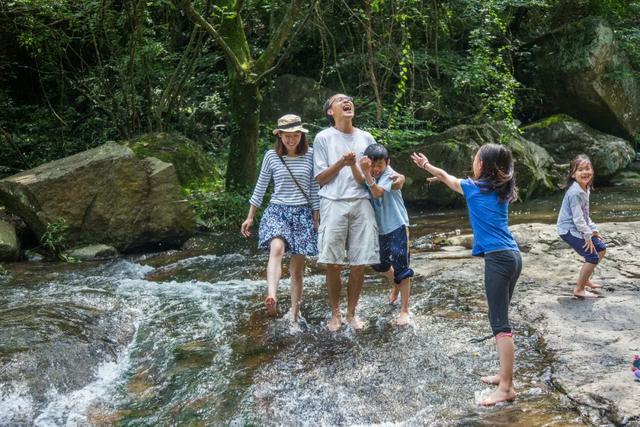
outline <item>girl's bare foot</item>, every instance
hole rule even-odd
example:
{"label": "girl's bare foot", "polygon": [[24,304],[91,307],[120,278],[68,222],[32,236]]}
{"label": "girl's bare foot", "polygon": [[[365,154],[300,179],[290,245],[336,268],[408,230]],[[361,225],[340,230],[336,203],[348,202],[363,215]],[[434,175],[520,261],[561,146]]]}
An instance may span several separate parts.
{"label": "girl's bare foot", "polygon": [[268,296],[265,300],[265,307],[267,312],[269,316],[276,316],[277,314],[277,301],[274,297]]}
{"label": "girl's bare foot", "polygon": [[355,316],[353,317],[347,317],[346,321],[352,328],[356,330],[360,330],[364,328],[364,324],[356,317]]}
{"label": "girl's bare foot", "polygon": [[599,294],[587,291],[583,289],[584,290],[574,290],[573,294],[575,298],[579,299],[592,298],[599,298],[600,296]]}
{"label": "girl's bare foot", "polygon": [[338,316],[332,316],[331,320],[327,323],[327,327],[329,331],[334,332],[340,329],[342,322],[340,317]]}
{"label": "girl's bare foot", "polygon": [[500,381],[500,377],[497,373],[496,375],[484,376],[481,377],[481,381],[484,383],[494,385],[498,385]]}
{"label": "girl's bare foot", "polygon": [[516,395],[514,387],[507,390],[503,390],[498,388],[494,391],[486,398],[480,403],[483,406],[493,406],[501,402],[509,402],[515,400]]}
{"label": "girl's bare foot", "polygon": [[408,324],[409,322],[409,313],[407,312],[401,312],[396,320],[396,324],[399,326],[404,326]]}
{"label": "girl's bare foot", "polygon": [[388,303],[391,304],[391,305],[396,303],[400,290],[399,286],[398,285],[394,285],[394,287],[388,297]]}

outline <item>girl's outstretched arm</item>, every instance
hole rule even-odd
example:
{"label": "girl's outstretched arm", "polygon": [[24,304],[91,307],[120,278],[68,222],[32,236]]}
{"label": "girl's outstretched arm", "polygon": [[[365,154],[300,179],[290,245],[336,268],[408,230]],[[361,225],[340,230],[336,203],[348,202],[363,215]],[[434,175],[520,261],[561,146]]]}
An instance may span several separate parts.
{"label": "girl's outstretched arm", "polygon": [[459,179],[454,176],[449,174],[445,171],[430,164],[428,160],[424,154],[420,153],[416,154],[415,151],[411,156],[412,159],[417,166],[427,171],[440,181],[446,185],[452,190],[458,193],[463,194]]}

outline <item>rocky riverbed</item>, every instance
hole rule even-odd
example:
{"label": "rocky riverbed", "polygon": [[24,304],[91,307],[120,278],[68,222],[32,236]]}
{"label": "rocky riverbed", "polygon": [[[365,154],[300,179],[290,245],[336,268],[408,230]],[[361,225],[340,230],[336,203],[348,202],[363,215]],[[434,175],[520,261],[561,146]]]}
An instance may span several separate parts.
{"label": "rocky riverbed", "polygon": [[[601,224],[600,229],[609,247],[606,257],[593,274],[593,282],[603,284],[602,299],[578,300],[572,298],[572,291],[581,263],[579,257],[555,234],[555,226],[546,224],[519,224],[511,229],[522,251],[524,268],[513,298],[512,322],[529,324],[542,334],[546,347],[554,356],[550,381],[563,394],[574,403],[585,419],[597,424],[610,421],[616,424],[640,425],[640,382],[635,382],[631,370],[631,357],[640,351],[640,222],[612,223]],[[412,264],[417,274],[437,279],[460,274],[472,278],[482,285],[483,260],[470,257],[470,251],[463,246],[449,246],[445,251],[417,253],[412,256]],[[470,240],[467,236],[456,236],[451,242],[467,246]]]}

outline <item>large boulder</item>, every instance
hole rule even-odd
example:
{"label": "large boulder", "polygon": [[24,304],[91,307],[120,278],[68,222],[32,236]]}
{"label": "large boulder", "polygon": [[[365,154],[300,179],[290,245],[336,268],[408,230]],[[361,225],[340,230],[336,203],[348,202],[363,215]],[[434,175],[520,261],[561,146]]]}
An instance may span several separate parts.
{"label": "large boulder", "polygon": [[184,187],[206,181],[217,175],[219,177],[220,173],[200,145],[182,135],[175,133],[158,132],[141,135],[130,140],[120,141],[120,143],[132,149],[139,158],[152,157],[159,159],[165,162],[173,164],[180,184]]}
{"label": "large boulder", "polygon": [[336,93],[336,91],[319,85],[314,79],[294,75],[286,74],[277,77],[272,86],[267,89],[264,94],[261,111],[262,120],[275,123],[278,118],[285,114],[293,113],[300,116],[304,122],[309,122],[324,117],[322,107],[327,98]]}
{"label": "large boulder", "polygon": [[594,128],[630,140],[640,136],[640,82],[635,76],[633,70],[628,61],[617,45],[614,32],[604,20],[592,17],[577,21],[557,29],[535,40],[528,45],[531,55],[519,63],[517,69],[518,78],[526,84],[538,89],[545,95],[545,115],[563,112],[584,121]]}
{"label": "large boulder", "polygon": [[115,143],[107,143],[96,148],[45,164],[33,169],[0,180],[0,199],[10,211],[21,217],[40,239],[52,224],[63,225],[57,228],[68,245],[80,245],[96,243],[110,244],[120,251],[131,251],[158,244],[179,245],[194,233],[195,225],[194,216],[188,202],[182,199],[174,167],[155,158],[138,159],[131,149]]}
{"label": "large boulder", "polygon": [[460,205],[463,199],[440,183],[429,184],[426,180],[426,172],[417,168],[410,159],[410,154],[415,151],[424,153],[435,165],[460,178],[465,178],[472,175],[472,165],[474,154],[480,146],[489,143],[496,143],[505,145],[511,149],[514,155],[517,181],[522,199],[526,199],[532,195],[556,190],[559,179],[553,158],[541,147],[523,138],[515,132],[500,124],[485,124],[481,125],[458,125],[440,134],[426,138],[423,144],[415,146],[392,157],[393,168],[407,177],[403,192],[403,196],[406,201],[423,203],[439,206]]}
{"label": "large boulder", "polygon": [[0,261],[13,261],[19,258],[20,251],[20,243],[14,226],[10,223],[0,219]]}
{"label": "large boulder", "polygon": [[528,139],[545,148],[554,158],[559,163],[568,163],[578,154],[587,154],[591,159],[595,171],[596,181],[601,182],[606,182],[620,170],[628,166],[635,157],[635,151],[628,141],[618,137],[600,132],[567,115],[555,115],[526,126],[522,128],[523,136]]}

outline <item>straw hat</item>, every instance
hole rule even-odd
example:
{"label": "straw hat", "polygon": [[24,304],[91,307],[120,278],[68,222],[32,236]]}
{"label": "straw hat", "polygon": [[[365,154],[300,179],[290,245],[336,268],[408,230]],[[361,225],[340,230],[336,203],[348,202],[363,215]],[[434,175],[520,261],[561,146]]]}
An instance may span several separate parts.
{"label": "straw hat", "polygon": [[279,118],[277,122],[278,127],[272,131],[275,136],[279,131],[286,132],[295,132],[299,131],[304,133],[308,133],[308,130],[302,126],[301,118],[299,116],[292,114],[288,114]]}

